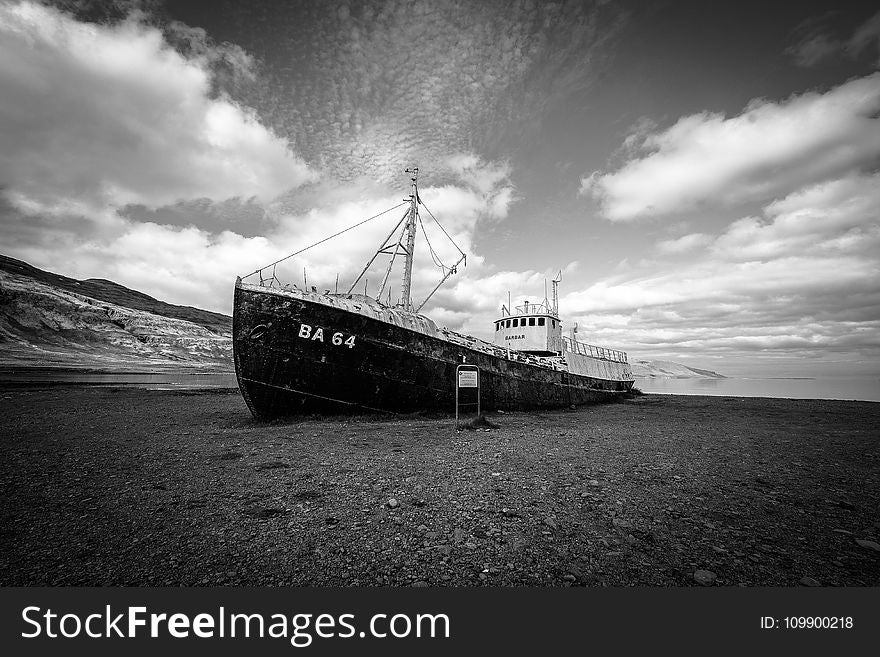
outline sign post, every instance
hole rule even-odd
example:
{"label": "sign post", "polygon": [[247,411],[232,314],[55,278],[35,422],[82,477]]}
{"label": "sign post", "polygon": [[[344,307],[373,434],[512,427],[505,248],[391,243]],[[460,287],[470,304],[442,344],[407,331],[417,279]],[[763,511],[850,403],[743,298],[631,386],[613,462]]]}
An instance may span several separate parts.
{"label": "sign post", "polygon": [[462,408],[475,408],[477,419],[480,415],[480,373],[479,368],[473,365],[458,365],[456,369],[456,393],[455,395],[456,429],[459,429],[459,421],[460,413]]}

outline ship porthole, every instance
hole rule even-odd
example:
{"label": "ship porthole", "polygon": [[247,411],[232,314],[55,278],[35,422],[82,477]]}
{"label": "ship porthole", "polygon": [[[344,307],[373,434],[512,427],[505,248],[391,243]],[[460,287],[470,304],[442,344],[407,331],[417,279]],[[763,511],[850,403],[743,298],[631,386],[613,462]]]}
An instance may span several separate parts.
{"label": "ship porthole", "polygon": [[265,324],[259,324],[251,329],[249,336],[250,339],[258,340],[264,336],[268,328]]}

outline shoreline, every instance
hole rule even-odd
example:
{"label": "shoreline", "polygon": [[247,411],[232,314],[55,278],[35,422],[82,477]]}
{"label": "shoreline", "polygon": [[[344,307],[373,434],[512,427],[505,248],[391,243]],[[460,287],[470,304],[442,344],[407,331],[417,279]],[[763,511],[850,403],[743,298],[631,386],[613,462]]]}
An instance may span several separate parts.
{"label": "shoreline", "polygon": [[0,419],[0,480],[6,492],[0,517],[0,568],[5,586],[63,585],[522,586],[693,586],[695,571],[710,571],[721,586],[796,586],[805,582],[833,586],[880,586],[880,510],[879,408],[876,403],[648,394],[617,403],[553,411],[490,414],[493,430],[454,432],[452,417],[318,416],[262,423],[252,420],[240,395],[216,390],[175,391],[69,386],[3,389],[0,394],[8,411]]}
{"label": "shoreline", "polygon": [[[117,369],[85,365],[77,368],[65,365],[21,366],[0,365],[0,390],[31,387],[84,386],[144,388],[156,390],[158,386],[166,385],[191,390],[238,390],[234,370],[218,368],[211,366],[160,366],[148,368],[136,367]],[[880,398],[872,399],[844,396],[819,396],[771,394],[766,395],[742,394],[727,391],[720,393],[703,390],[641,390],[640,383],[644,386],[645,381],[637,379],[635,388],[647,395],[760,399],[776,399],[830,401],[852,401],[872,403],[880,403]],[[167,377],[166,381],[116,381],[110,380],[98,381],[76,380],[80,377]],[[788,381],[818,381],[815,377],[783,378],[725,377],[725,381],[781,380]],[[651,381],[659,380],[668,384],[681,382],[699,384],[702,380],[650,377]],[[199,384],[194,377],[214,377],[219,379],[209,384]],[[229,380],[224,384],[218,380],[222,377]],[[62,377],[56,380],[53,376]]]}
{"label": "shoreline", "polygon": [[[68,381],[58,380],[23,380],[19,381],[3,379],[4,372],[0,369],[0,391],[25,388],[84,387],[140,389],[146,391],[172,391],[176,390],[208,393],[213,392],[227,394],[240,392],[239,386],[193,385],[168,383],[114,382]],[[703,392],[673,392],[655,391],[645,392],[640,390],[636,395],[647,396],[651,395],[677,397],[696,397],[712,399],[732,399],[777,400],[814,402],[845,402],[875,404],[880,403],[876,400],[827,397],[805,397],[761,396],[726,394],[707,394]],[[128,375],[139,376],[163,375],[164,372],[97,372],[88,372],[97,375],[110,374],[124,376]],[[228,372],[187,372],[186,376],[235,375]],[[179,385],[179,388],[156,388],[162,385]],[[535,412],[552,412],[559,409],[544,409]],[[591,405],[581,405],[586,408]],[[333,416],[321,416],[329,418]]]}

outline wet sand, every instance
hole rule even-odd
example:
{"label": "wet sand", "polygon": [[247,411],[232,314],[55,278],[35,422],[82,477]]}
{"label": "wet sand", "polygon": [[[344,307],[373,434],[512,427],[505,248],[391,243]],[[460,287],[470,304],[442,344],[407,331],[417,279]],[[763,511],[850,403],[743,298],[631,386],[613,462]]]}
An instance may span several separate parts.
{"label": "wet sand", "polygon": [[265,424],[253,421],[237,391],[178,392],[73,386],[0,388],[0,487],[0,571],[3,585],[212,585],[467,586],[480,585],[587,586],[622,585],[693,586],[702,583],[726,586],[800,585],[859,586],[880,584],[880,403],[860,402],[648,395],[620,403],[553,412],[491,414],[496,430],[454,432],[452,417],[365,417],[311,418]]}

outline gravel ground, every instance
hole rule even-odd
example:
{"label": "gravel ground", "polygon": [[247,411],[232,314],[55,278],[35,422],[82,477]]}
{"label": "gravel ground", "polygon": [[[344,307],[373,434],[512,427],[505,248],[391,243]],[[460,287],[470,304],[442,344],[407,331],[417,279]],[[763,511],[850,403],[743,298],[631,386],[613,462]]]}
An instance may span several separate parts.
{"label": "gravel ground", "polygon": [[312,418],[266,424],[253,421],[237,391],[188,393],[80,386],[1,389],[0,440],[0,585],[148,585],[519,586],[880,585],[880,403],[646,395],[618,403],[555,412],[491,414],[495,429],[455,432],[450,417],[366,417]]}

